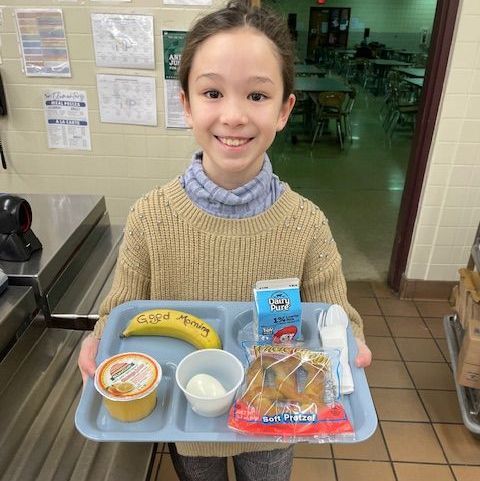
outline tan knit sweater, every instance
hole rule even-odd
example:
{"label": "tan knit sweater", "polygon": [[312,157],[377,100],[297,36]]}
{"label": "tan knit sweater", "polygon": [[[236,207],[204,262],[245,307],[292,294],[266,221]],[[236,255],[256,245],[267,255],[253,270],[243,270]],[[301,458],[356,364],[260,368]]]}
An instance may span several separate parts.
{"label": "tan knit sweater", "polygon": [[[301,280],[302,301],[336,303],[342,305],[348,313],[355,336],[363,339],[363,328],[360,316],[347,301],[346,285],[341,268],[341,260],[324,214],[312,203],[287,187],[278,200],[262,214],[245,219],[227,219],[212,216],[199,209],[187,196],[177,178],[164,186],[152,191],[137,201],[128,216],[124,239],[120,250],[112,288],[100,307],[100,318],[94,329],[94,336],[101,337],[108,313],[121,302],[138,299],[251,301],[256,280],[295,277]],[[231,456],[242,452],[275,449],[287,445],[242,443],[176,443],[180,454],[192,456]]]}

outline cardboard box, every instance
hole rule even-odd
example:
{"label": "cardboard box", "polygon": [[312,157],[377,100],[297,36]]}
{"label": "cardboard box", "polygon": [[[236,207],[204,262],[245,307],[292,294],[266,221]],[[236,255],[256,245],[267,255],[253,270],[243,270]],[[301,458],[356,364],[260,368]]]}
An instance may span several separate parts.
{"label": "cardboard box", "polygon": [[468,269],[463,268],[459,270],[460,278],[456,300],[455,309],[458,315],[458,317],[463,328],[466,329],[470,318],[476,319],[480,321],[480,275],[478,272],[474,272]]}
{"label": "cardboard box", "polygon": [[[456,375],[458,384],[469,387],[479,389],[480,387],[480,319],[469,318],[469,323],[465,332],[457,363],[457,371]],[[474,303],[478,307],[478,304]]]}

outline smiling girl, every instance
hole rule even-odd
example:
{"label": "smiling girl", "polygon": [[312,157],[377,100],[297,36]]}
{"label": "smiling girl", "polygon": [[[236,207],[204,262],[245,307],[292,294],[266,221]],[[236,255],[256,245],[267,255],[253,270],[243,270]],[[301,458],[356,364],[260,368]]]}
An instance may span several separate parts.
{"label": "smiling girl", "polygon": [[[274,174],[266,152],[278,132],[284,128],[295,102],[293,93],[294,71],[292,46],[287,26],[277,15],[265,9],[248,7],[247,2],[236,1],[198,20],[187,36],[180,66],[181,97],[187,121],[200,147],[184,174],[138,200],[129,214],[111,291],[101,305],[100,316],[92,335],[84,340],[78,363],[84,379],[94,374],[97,348],[108,314],[116,305],[133,299],[251,301],[253,287],[258,279],[300,277],[302,301],[340,304],[347,311],[359,348],[356,365],[364,367],[371,363],[371,354],[364,342],[361,318],[348,302],[341,260],[324,214],[314,204],[293,191]],[[293,446],[275,443],[193,443],[170,444],[170,451],[175,468],[181,480],[225,481],[227,477],[226,456],[233,456],[237,481],[288,481],[293,459]]]}

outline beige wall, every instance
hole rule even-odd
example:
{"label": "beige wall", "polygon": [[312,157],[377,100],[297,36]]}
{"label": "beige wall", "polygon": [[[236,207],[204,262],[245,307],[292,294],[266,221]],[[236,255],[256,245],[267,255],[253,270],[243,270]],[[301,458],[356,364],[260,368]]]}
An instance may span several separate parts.
{"label": "beige wall", "polygon": [[445,87],[428,166],[406,274],[409,279],[454,280],[458,278],[458,268],[466,264],[476,229],[480,221],[480,0],[463,0],[457,23],[456,32]]}
{"label": "beige wall", "polygon": [[[206,11],[205,7],[181,7],[163,6],[161,0],[133,0],[129,3],[104,3],[80,0],[75,2],[58,0],[44,1],[30,1],[6,0],[2,2],[3,22],[0,28],[2,64],[0,68],[8,100],[9,116],[0,120],[0,137],[3,141],[8,164],[8,171],[0,170],[0,192],[89,193],[105,195],[112,221],[122,224],[133,201],[157,184],[162,184],[184,170],[196,146],[191,133],[185,129],[165,129],[164,116],[162,29],[187,30],[194,19]],[[90,12],[141,13],[154,16],[156,70],[108,69],[95,67],[90,18]],[[13,15],[13,8],[26,8],[62,8],[64,16],[72,74],[71,78],[40,78],[26,77],[22,71]],[[100,123],[96,85],[96,73],[116,73],[128,75],[156,76],[158,125],[154,127]],[[53,150],[48,148],[42,101],[43,92],[50,87],[85,90],[88,96],[92,151]],[[214,0],[213,5],[223,4],[223,0]]]}

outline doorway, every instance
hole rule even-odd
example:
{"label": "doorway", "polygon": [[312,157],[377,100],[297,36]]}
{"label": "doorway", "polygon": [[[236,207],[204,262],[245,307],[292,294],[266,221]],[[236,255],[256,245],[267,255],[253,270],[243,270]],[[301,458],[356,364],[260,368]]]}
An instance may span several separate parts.
{"label": "doorway", "polygon": [[[296,145],[292,145],[286,133],[278,138],[271,150],[275,172],[293,188],[318,204],[330,219],[332,230],[344,260],[344,269],[348,280],[387,280],[393,289],[398,290],[406,264],[427,159],[440,99],[459,1],[438,0],[432,22],[430,46],[424,86],[418,101],[419,107],[414,131],[397,132],[391,146],[376,122],[383,97],[370,92],[367,84],[364,92],[361,85],[352,116],[352,142],[343,152],[338,150],[333,133],[325,135],[322,141],[310,148],[309,143],[301,140]],[[308,51],[313,52],[315,45],[308,37]],[[271,6],[278,10],[279,4],[271,2]],[[355,11],[352,7],[351,17],[354,21]],[[353,2],[342,2],[346,8]]]}

